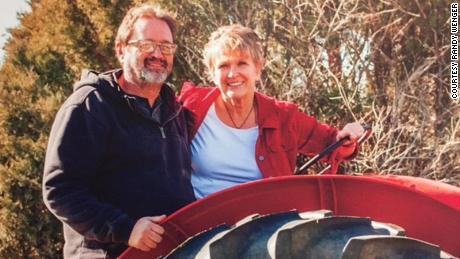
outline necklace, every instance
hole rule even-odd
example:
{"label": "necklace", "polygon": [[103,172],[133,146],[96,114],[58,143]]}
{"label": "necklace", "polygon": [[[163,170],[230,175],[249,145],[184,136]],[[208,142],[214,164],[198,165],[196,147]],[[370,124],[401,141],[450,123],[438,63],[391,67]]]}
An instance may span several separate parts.
{"label": "necklace", "polygon": [[226,104],[224,103],[226,102],[223,102],[225,109],[230,118],[232,123],[235,128],[240,129],[242,128],[250,116],[250,115],[254,109],[254,103],[251,108],[251,109],[246,116],[242,123],[238,126],[237,125],[234,120],[229,111]]}

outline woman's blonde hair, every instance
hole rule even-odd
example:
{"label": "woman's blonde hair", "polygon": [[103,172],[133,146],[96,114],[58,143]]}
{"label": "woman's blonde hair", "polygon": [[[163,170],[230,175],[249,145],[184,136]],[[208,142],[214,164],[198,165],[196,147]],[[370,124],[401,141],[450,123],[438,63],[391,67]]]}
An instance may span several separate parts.
{"label": "woman's blonde hair", "polygon": [[249,54],[256,65],[261,69],[264,63],[264,58],[260,39],[253,29],[252,29],[239,24],[235,24],[231,25],[220,27],[212,33],[207,44],[205,45],[203,55],[204,56],[203,61],[207,68],[208,77],[210,77],[211,73],[214,68],[214,60],[217,53],[228,51],[238,51],[242,53]]}

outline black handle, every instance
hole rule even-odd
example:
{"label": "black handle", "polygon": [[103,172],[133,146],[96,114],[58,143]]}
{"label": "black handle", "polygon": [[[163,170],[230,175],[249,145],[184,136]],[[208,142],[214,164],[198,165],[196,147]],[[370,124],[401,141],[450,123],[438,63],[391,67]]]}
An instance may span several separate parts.
{"label": "black handle", "polygon": [[[343,145],[343,143],[350,139],[349,138],[348,136],[344,138],[343,138],[327,147],[322,151],[318,154],[312,158],[299,168],[295,173],[297,175],[301,174],[306,171],[309,167],[317,162],[325,156],[329,155],[331,153],[339,147]],[[371,134],[372,131],[370,126],[366,125],[367,126],[363,126],[365,133],[359,138],[357,142],[360,143],[367,139]]]}

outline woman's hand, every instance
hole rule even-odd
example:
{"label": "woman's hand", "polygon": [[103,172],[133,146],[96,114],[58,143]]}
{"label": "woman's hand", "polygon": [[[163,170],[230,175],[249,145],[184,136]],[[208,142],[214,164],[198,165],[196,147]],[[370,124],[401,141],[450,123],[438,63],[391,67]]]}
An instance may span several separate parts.
{"label": "woman's hand", "polygon": [[361,124],[357,122],[353,122],[355,123],[350,123],[346,124],[344,128],[340,131],[338,133],[336,137],[337,142],[338,141],[346,137],[350,137],[348,141],[344,143],[345,146],[356,142],[357,139],[363,135],[365,131]]}

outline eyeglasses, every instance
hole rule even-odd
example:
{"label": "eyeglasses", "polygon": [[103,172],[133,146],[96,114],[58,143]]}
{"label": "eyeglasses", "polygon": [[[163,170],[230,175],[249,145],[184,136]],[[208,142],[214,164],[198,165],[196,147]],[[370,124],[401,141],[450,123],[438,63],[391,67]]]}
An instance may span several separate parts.
{"label": "eyeglasses", "polygon": [[148,53],[153,52],[155,51],[157,47],[159,47],[162,54],[165,55],[172,55],[176,52],[177,45],[172,43],[158,43],[153,41],[147,40],[138,40],[136,41],[132,41],[127,43],[127,45],[134,46],[140,50],[141,52]]}

